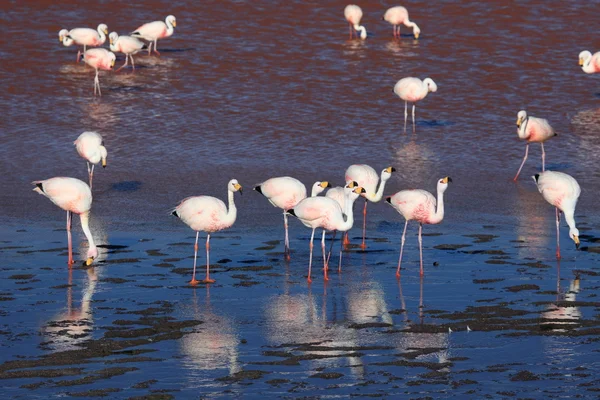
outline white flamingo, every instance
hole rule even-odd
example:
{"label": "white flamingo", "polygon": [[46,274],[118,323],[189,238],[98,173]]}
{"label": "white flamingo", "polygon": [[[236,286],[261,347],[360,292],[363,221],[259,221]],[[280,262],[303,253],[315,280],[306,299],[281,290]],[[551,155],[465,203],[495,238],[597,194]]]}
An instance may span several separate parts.
{"label": "white flamingo", "polygon": [[429,92],[437,92],[437,84],[430,78],[425,78],[422,82],[420,79],[412,77],[407,77],[399,80],[395,85],[393,90],[395,94],[405,101],[405,113],[404,111],[405,121],[404,126],[406,130],[407,116],[408,116],[407,109],[407,103],[409,102],[413,103],[412,108],[412,113],[413,131],[415,126],[415,103],[425,98]]}
{"label": "white flamingo", "polygon": [[87,165],[90,189],[92,189],[92,185],[94,169],[95,164],[102,163],[102,167],[105,168],[107,164],[107,152],[102,137],[99,133],[91,131],[86,131],[81,134],[74,143],[74,144],[79,155],[87,161]]}
{"label": "white flamingo", "polygon": [[394,38],[400,38],[400,24],[403,24],[408,27],[413,29],[413,34],[416,40],[418,39],[420,34],[420,29],[416,23],[410,21],[407,9],[401,6],[396,6],[388,9],[384,14],[383,19],[393,25],[394,34]]}
{"label": "white flamingo", "polygon": [[367,38],[367,32],[365,27],[360,25],[360,21],[363,15],[362,9],[356,5],[347,5],[344,10],[344,18],[348,21],[349,25],[350,39],[354,38],[353,37],[353,33],[356,33],[358,39],[358,32],[360,32],[360,38],[364,40]]}
{"label": "white flamingo", "polygon": [[[335,200],[339,204],[342,209],[344,213],[347,213],[348,204],[349,202],[350,207],[353,207],[354,200],[349,200],[351,196],[351,192],[357,187],[358,187],[358,183],[354,181],[351,181],[343,187],[336,187],[329,189],[326,193],[326,197]],[[337,231],[334,231],[329,251],[327,255],[327,260],[326,264],[329,265],[329,261],[335,238]],[[341,267],[343,247],[343,240],[340,243],[340,249],[338,267],[338,272],[341,272]]]}
{"label": "white flamingo", "polygon": [[[63,29],[59,31],[59,41],[65,46],[70,46],[73,44],[83,46],[83,53],[78,48],[77,63],[80,59],[80,54],[85,53],[87,46],[96,47],[102,46],[106,40],[106,35],[108,35],[108,29],[106,24],[99,24],[96,30],[89,28],[75,28],[71,30]],[[69,41],[64,39],[68,37]]]}
{"label": "white flamingo", "polygon": [[131,59],[132,66],[132,70],[135,71],[135,66],[133,56],[135,54],[142,50],[145,45],[142,41],[134,37],[122,35],[123,36],[119,36],[117,32],[111,32],[109,36],[110,43],[110,47],[111,51],[116,52],[120,52],[126,55],[126,61],[124,65],[117,69],[115,72],[117,72],[123,68],[128,65],[128,59]]}
{"label": "white flamingo", "polygon": [[528,148],[530,143],[537,142],[541,144],[542,152],[542,171],[545,171],[545,157],[544,142],[557,135],[546,119],[539,118],[528,116],[525,110],[521,110],[518,114],[518,118],[516,123],[518,128],[517,131],[518,137],[521,139],[527,140],[525,156],[518,171],[513,180],[516,181],[521,171],[528,156]]}
{"label": "white flamingo", "polygon": [[593,56],[592,53],[586,50],[579,53],[579,64],[584,72],[589,74],[596,73],[600,72],[600,52],[596,52]]}
{"label": "white flamingo", "polygon": [[176,18],[172,15],[166,16],[165,22],[161,21],[156,21],[144,24],[131,33],[131,36],[140,38],[150,42],[148,46],[148,54],[151,54],[152,46],[152,42],[154,45],[154,50],[159,56],[160,54],[157,49],[157,40],[169,37],[174,33],[174,29],[176,26]]}

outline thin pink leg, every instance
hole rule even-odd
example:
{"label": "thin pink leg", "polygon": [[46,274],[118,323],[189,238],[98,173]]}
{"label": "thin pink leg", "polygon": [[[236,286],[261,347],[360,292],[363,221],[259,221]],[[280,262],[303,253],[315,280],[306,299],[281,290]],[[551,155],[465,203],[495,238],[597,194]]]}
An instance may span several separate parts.
{"label": "thin pink leg", "polygon": [[157,40],[155,40],[154,43],[154,52],[159,56],[160,56],[160,52],[157,49]]}
{"label": "thin pink leg", "polygon": [[327,254],[327,265],[329,265],[330,258],[333,246],[337,232],[338,231],[333,231],[332,238],[329,250]]}
{"label": "thin pink leg", "polygon": [[526,150],[524,158],[516,175],[513,180],[516,181],[517,181],[519,175],[528,156],[528,151],[529,143],[527,143],[526,146]]}
{"label": "thin pink leg", "polygon": [[405,242],[405,236],[407,228],[408,220],[406,220],[405,225],[402,236],[401,241],[401,248],[400,253],[398,266],[396,274],[396,277],[399,278],[400,276],[401,263],[403,254],[403,249]]}
{"label": "thin pink leg", "polygon": [[285,231],[284,248],[284,255],[285,259],[289,260],[290,258],[289,238],[288,233],[288,223],[287,214],[285,210],[283,214],[284,218],[284,227]]}
{"label": "thin pink leg", "polygon": [[135,66],[134,62],[133,55],[129,55],[130,59],[131,59],[132,67],[132,72],[136,71],[135,70]]}
{"label": "thin pink leg", "polygon": [[404,125],[404,130],[406,133],[407,119],[408,114],[407,111],[407,101],[405,101],[405,107],[404,114],[405,118]]}
{"label": "thin pink leg", "polygon": [[312,269],[312,265],[313,245],[313,241],[314,237],[315,229],[313,229],[312,232],[309,246],[310,252],[308,276],[307,280],[309,283],[312,282],[311,275]]}
{"label": "thin pink leg", "polygon": [[348,247],[350,244],[349,237],[349,233],[347,232],[345,232],[343,236],[343,241],[342,241],[344,246]]}
{"label": "thin pink leg", "polygon": [[545,144],[541,143],[542,153],[542,170],[544,173],[545,169],[545,154],[544,145]]}
{"label": "thin pink leg", "polygon": [[353,38],[353,28],[351,23],[349,23],[349,40],[352,40]]}
{"label": "thin pink leg", "polygon": [[325,236],[326,232],[323,228],[321,244],[322,249],[322,253],[324,265],[323,272],[324,270],[324,279],[325,281],[329,280],[327,273],[328,269],[328,265],[326,256],[325,243]]}
{"label": "thin pink leg", "polygon": [[67,211],[67,221],[66,225],[68,240],[68,264],[70,268],[73,263],[74,263],[72,252],[72,237],[71,233],[72,217],[72,213],[69,211]]}
{"label": "thin pink leg", "polygon": [[367,199],[365,199],[365,201],[363,213],[363,238],[361,248],[364,249],[366,248],[366,242],[365,244],[366,238],[366,227],[367,207]]}
{"label": "thin pink leg", "polygon": [[90,178],[90,190],[92,189],[93,177],[94,173],[94,169],[95,165],[93,163],[91,166],[90,175],[89,180]]}
{"label": "thin pink leg", "polygon": [[561,258],[559,242],[559,236],[560,216],[560,212],[558,208],[556,208],[556,223],[557,243],[557,247],[556,254],[557,260],[560,260]]}
{"label": "thin pink leg", "polygon": [[198,245],[199,231],[197,231],[195,244],[194,247],[194,256],[193,273],[191,281],[189,282],[191,285],[195,285],[199,283],[199,281],[195,279],[196,271],[197,254],[198,250]]}
{"label": "thin pink leg", "polygon": [[126,62],[119,68],[114,72],[116,72],[120,71],[123,68],[128,65],[128,61],[129,55],[126,54]]}
{"label": "thin pink leg", "polygon": [[213,283],[216,281],[212,279],[211,280],[209,274],[210,264],[209,260],[210,244],[210,235],[208,232],[207,236],[206,247],[206,258],[207,262],[206,271],[206,279],[202,282],[205,283]]}
{"label": "thin pink leg", "polygon": [[342,260],[343,246],[344,248],[343,243],[340,243],[339,261],[338,264],[338,273],[341,273]]}
{"label": "thin pink leg", "polygon": [[82,53],[81,52],[79,48],[78,49],[78,50],[76,62],[77,64],[80,60],[80,57]]}
{"label": "thin pink leg", "polygon": [[148,55],[152,54],[151,53],[152,46],[153,42],[149,42],[148,47]]}
{"label": "thin pink leg", "polygon": [[420,276],[423,277],[424,275],[423,265],[422,246],[422,225],[420,222],[419,226],[419,230],[418,239],[419,243],[420,259]]}

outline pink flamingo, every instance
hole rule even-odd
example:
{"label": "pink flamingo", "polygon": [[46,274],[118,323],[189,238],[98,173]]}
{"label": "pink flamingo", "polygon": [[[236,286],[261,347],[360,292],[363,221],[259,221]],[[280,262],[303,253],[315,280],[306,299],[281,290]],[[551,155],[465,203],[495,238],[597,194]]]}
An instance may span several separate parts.
{"label": "pink flamingo", "polygon": [[[351,197],[351,193],[357,186],[358,188],[358,183],[354,181],[349,181],[344,187],[340,187],[340,186],[329,189],[326,194],[326,197],[335,200],[340,206],[345,213],[347,209],[347,200]],[[335,238],[337,231],[334,231],[329,251],[327,255],[327,259],[326,264],[329,265],[329,261]],[[340,241],[340,249],[338,267],[338,272],[341,272],[341,267],[343,247],[344,245],[343,241]],[[353,205],[354,201],[352,199],[351,204]]]}
{"label": "pink flamingo", "polygon": [[416,40],[418,39],[420,34],[420,30],[416,23],[410,21],[407,9],[401,6],[396,6],[388,9],[384,14],[383,19],[393,25],[394,38],[400,38],[400,24],[404,24],[405,26],[413,28],[413,34]]}
{"label": "pink flamingo", "polygon": [[[92,189],[92,184],[94,168],[95,164],[102,163],[102,167],[105,168],[107,164],[106,160],[107,156],[107,152],[101,135],[96,132],[88,131],[82,133],[77,139],[74,144],[79,155],[87,161],[88,172],[90,189]],[[89,167],[91,162],[91,168]]]}
{"label": "pink flamingo", "polygon": [[386,199],[406,220],[402,236],[399,261],[396,276],[400,278],[400,271],[407,226],[409,220],[415,220],[419,222],[419,229],[418,238],[420,254],[420,277],[424,275],[423,267],[422,246],[422,224],[438,224],[444,219],[444,206],[443,195],[452,179],[449,176],[439,180],[437,184],[437,210],[436,207],[436,199],[432,194],[424,190],[417,189],[411,190],[403,190]]}
{"label": "pink flamingo", "polygon": [[596,73],[600,72],[600,52],[596,52],[593,56],[592,53],[586,50],[579,53],[579,64],[582,68],[583,71],[589,74]]}
{"label": "pink flamingo", "polygon": [[115,54],[103,48],[94,48],[84,52],[82,58],[85,63],[89,65],[95,69],[96,73],[94,81],[94,95],[96,95],[96,90],[101,97],[101,93],[98,75],[99,73],[99,69],[106,70],[111,70],[114,66],[116,58]]}
{"label": "pink flamingo", "polygon": [[519,138],[527,140],[525,156],[516,175],[513,180],[516,181],[528,156],[528,147],[531,142],[537,142],[541,144],[542,152],[542,171],[545,171],[545,159],[544,142],[557,135],[546,119],[539,118],[528,116],[525,110],[521,110],[518,114],[518,118],[516,123],[518,128],[517,131]]}
{"label": "pink flamingo", "polygon": [[[102,45],[106,40],[106,35],[108,35],[108,29],[106,24],[99,24],[96,30],[89,28],[75,28],[71,30],[63,29],[59,32],[59,41],[65,46],[70,46],[73,44],[84,46],[83,53],[87,50],[87,46],[98,47]],[[78,48],[77,59],[77,63],[80,59],[80,54],[83,54]],[[70,40],[64,40],[68,36]]]}
{"label": "pink flamingo", "polygon": [[356,33],[358,39],[358,31],[360,31],[360,38],[364,40],[367,36],[366,28],[360,25],[360,21],[363,15],[362,9],[356,5],[347,5],[344,10],[344,15],[349,24],[350,41],[353,37],[353,33]]}
{"label": "pink flamingo", "polygon": [[131,33],[131,36],[141,38],[150,42],[148,49],[148,54],[151,54],[152,46],[152,41],[154,44],[154,50],[159,56],[160,54],[157,49],[157,40],[171,36],[174,32],[174,27],[176,27],[176,18],[172,15],[166,16],[165,22],[160,21],[156,21],[144,24]]}
{"label": "pink flamingo", "polygon": [[72,213],[79,214],[82,229],[88,241],[89,245],[87,256],[86,265],[89,266],[98,255],[98,251],[89,228],[89,215],[92,203],[92,195],[89,186],[85,183],[78,179],[67,177],[56,177],[50,179],[31,182],[37,186],[33,190],[49,198],[53,203],[67,212],[67,221],[66,225],[68,242],[68,262],[69,268],[73,263],[71,230],[72,220]]}
{"label": "pink flamingo", "polygon": [[533,177],[537,185],[539,191],[547,202],[556,207],[556,220],[557,246],[556,255],[557,259],[561,258],[559,243],[559,232],[560,218],[559,211],[563,212],[566,221],[569,228],[569,235],[576,245],[576,249],[579,249],[580,243],[579,236],[579,232],[575,225],[574,214],[576,205],[581,192],[578,182],[570,175],[561,172],[551,171],[545,171]]}
{"label": "pink flamingo", "polygon": [[111,32],[109,36],[110,43],[110,47],[111,51],[116,52],[120,52],[126,55],[126,63],[115,71],[116,73],[123,68],[128,65],[128,59],[131,59],[132,65],[132,70],[135,70],[133,55],[137,53],[142,50],[145,45],[142,41],[134,37],[128,36],[119,36],[117,32]]}
{"label": "pink flamingo", "polygon": [[189,283],[192,285],[196,285],[201,282],[195,279],[198,245],[199,231],[207,232],[206,251],[206,257],[207,261],[206,270],[206,277],[201,283],[212,283],[216,281],[209,277],[210,267],[209,259],[210,243],[210,233],[216,232],[231,227],[236,220],[237,210],[234,201],[234,193],[239,191],[242,195],[242,187],[237,180],[233,179],[228,182],[228,198],[229,210],[221,200],[210,196],[203,196],[189,197],[181,201],[179,205],[171,213],[179,218],[192,229],[197,232],[194,250],[194,262],[192,279]]}
{"label": "pink flamingo", "polygon": [[431,78],[427,78],[422,81],[420,79],[412,77],[408,77],[400,80],[394,85],[394,93],[400,97],[401,99],[405,101],[405,114],[404,112],[405,120],[404,126],[406,130],[407,116],[407,102],[413,102],[412,111],[413,132],[415,127],[415,103],[425,98],[429,92],[437,92],[437,86]]}

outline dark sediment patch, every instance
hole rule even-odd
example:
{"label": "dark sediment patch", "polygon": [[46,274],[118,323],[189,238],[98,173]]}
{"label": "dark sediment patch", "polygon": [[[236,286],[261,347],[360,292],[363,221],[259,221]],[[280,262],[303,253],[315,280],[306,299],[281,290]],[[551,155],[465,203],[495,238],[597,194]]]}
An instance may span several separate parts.
{"label": "dark sediment patch", "polygon": [[528,290],[538,290],[541,288],[537,285],[533,284],[525,284],[521,285],[518,285],[506,287],[504,289],[510,292],[516,293],[517,292]]}
{"label": "dark sediment patch", "polygon": [[273,269],[273,267],[271,266],[247,266],[243,267],[230,267],[225,269],[226,272],[235,271],[254,271],[256,272],[261,271],[265,271]]}
{"label": "dark sediment patch", "polygon": [[349,325],[348,327],[352,329],[357,329],[376,328],[380,328],[391,327],[394,325],[393,324],[382,322],[373,322],[369,323],[354,323]]}
{"label": "dark sediment patch", "polygon": [[491,279],[473,279],[473,283],[478,284],[482,284],[493,283],[503,281],[506,279],[502,278],[493,278]]}
{"label": "dark sediment patch", "polygon": [[467,247],[471,247],[473,245],[467,244],[442,244],[434,246],[435,249],[442,250],[456,250]]}
{"label": "dark sediment patch", "polygon": [[169,255],[160,251],[160,249],[150,249],[146,250],[147,255],[150,256],[155,257],[157,256],[160,257]]}
{"label": "dark sediment patch", "polygon": [[75,287],[78,285],[74,284],[64,284],[62,285],[52,286],[51,289],[65,289],[71,287]]}
{"label": "dark sediment patch", "polygon": [[587,270],[581,270],[577,269],[572,272],[577,276],[581,275],[596,276],[600,276],[600,273],[598,272]]}
{"label": "dark sediment patch", "polygon": [[83,368],[65,368],[63,369],[42,369],[30,370],[8,371],[0,372],[0,379],[34,378],[36,377],[41,378],[52,378],[66,376],[70,376],[79,375],[83,370]]}
{"label": "dark sediment patch", "polygon": [[416,359],[416,358],[424,355],[431,354],[446,350],[445,348],[409,348],[410,351],[403,353],[396,355],[407,359]]}
{"label": "dark sediment patch", "polygon": [[541,269],[545,269],[552,268],[550,265],[544,264],[538,261],[537,262],[523,263],[518,265],[528,266],[529,267]]}
{"label": "dark sediment patch", "polygon": [[385,366],[390,366],[413,367],[420,367],[429,369],[434,370],[438,370],[449,367],[453,365],[453,363],[449,362],[438,363],[432,362],[408,361],[404,360],[396,360],[398,361],[378,362],[370,365]]}
{"label": "dark sediment patch", "polygon": [[243,370],[224,377],[216,378],[217,381],[232,382],[239,382],[245,380],[252,380],[261,379],[263,375],[269,374],[271,372],[259,370]]}
{"label": "dark sediment patch", "polygon": [[152,393],[147,395],[131,397],[127,398],[127,400],[171,400],[176,398],[172,395],[167,393]]}
{"label": "dark sediment patch", "polygon": [[501,250],[464,250],[460,252],[462,253],[474,255],[479,254],[491,255],[495,255],[500,256],[506,255],[508,254]]}
{"label": "dark sediment patch", "polygon": [[100,281],[102,282],[118,284],[122,284],[128,282],[133,282],[133,280],[129,280],[121,278],[111,277],[107,278],[102,278]]}
{"label": "dark sediment patch", "polygon": [[276,246],[274,245],[270,245],[272,246],[261,246],[254,249],[256,251],[269,251],[275,249]]}
{"label": "dark sediment patch", "polygon": [[19,274],[17,275],[12,275],[8,277],[8,279],[19,280],[28,280],[34,277],[36,275],[30,274]]}
{"label": "dark sediment patch", "polygon": [[397,315],[401,314],[406,313],[406,310],[404,309],[394,309],[396,310],[392,310],[388,311],[388,314]]}
{"label": "dark sediment patch", "polygon": [[11,301],[16,299],[14,297],[6,296],[0,296],[0,302],[5,301]]}
{"label": "dark sediment patch", "polygon": [[106,388],[104,389],[94,389],[82,392],[67,392],[67,395],[74,397],[106,397],[110,395],[112,393],[114,393],[122,391],[122,389],[112,388]]}
{"label": "dark sediment patch", "polygon": [[497,235],[485,234],[470,234],[468,235],[464,235],[462,236],[467,237],[473,238],[475,239],[474,243],[487,243],[492,241],[493,239],[498,237]]}
{"label": "dark sediment patch", "polygon": [[311,378],[330,379],[338,379],[344,376],[344,374],[336,372],[320,372],[322,373],[318,373],[308,376]]}
{"label": "dark sediment patch", "polygon": [[234,287],[248,287],[260,284],[260,282],[254,281],[244,280],[246,281],[239,282],[232,285]]}
{"label": "dark sediment patch", "polygon": [[515,374],[510,376],[510,381],[516,382],[517,381],[530,381],[539,380],[540,378],[536,375],[531,372],[526,370],[522,370]]}
{"label": "dark sediment patch", "polygon": [[128,372],[135,371],[139,368],[131,367],[112,367],[96,371],[91,374],[79,379],[71,380],[64,380],[52,382],[52,386],[58,387],[73,386],[84,385],[92,383],[100,380],[112,378],[112,377],[122,375]]}
{"label": "dark sediment patch", "polygon": [[141,260],[137,258],[124,258],[122,259],[108,259],[103,261],[103,263],[108,264],[128,264],[139,263]]}
{"label": "dark sediment patch", "polygon": [[275,386],[283,384],[288,383],[291,381],[287,379],[273,379],[265,382],[265,383]]}
{"label": "dark sediment patch", "polygon": [[153,379],[151,380],[145,381],[137,383],[132,386],[132,388],[137,389],[144,389],[148,388],[153,384],[157,383],[159,381],[155,379]]}
{"label": "dark sediment patch", "polygon": [[148,362],[165,361],[163,360],[165,359],[148,357],[138,356],[139,357],[118,358],[120,359],[110,360],[105,362],[105,364],[119,364],[133,362]]}
{"label": "dark sediment patch", "polygon": [[486,264],[495,264],[499,265],[510,264],[514,264],[509,262],[497,259],[490,259],[485,261]]}
{"label": "dark sediment patch", "polygon": [[171,268],[175,267],[175,265],[170,263],[164,262],[161,263],[153,264],[153,266],[163,268]]}

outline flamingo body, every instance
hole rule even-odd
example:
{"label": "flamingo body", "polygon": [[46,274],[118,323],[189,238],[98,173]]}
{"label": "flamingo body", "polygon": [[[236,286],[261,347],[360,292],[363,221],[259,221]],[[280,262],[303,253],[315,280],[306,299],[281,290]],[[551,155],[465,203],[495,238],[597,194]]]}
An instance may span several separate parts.
{"label": "flamingo body", "polygon": [[[70,30],[62,29],[59,33],[59,41],[65,46],[69,46],[73,44],[80,45],[84,47],[83,53],[87,50],[87,46],[96,47],[102,46],[106,40],[106,35],[108,35],[108,29],[106,24],[99,24],[96,30],[89,28],[75,28]],[[77,60],[78,62],[81,52],[78,49]]]}
{"label": "flamingo body", "polygon": [[596,73],[600,72],[600,52],[596,52],[593,56],[592,53],[586,50],[587,51],[582,51],[579,55],[579,64],[584,72],[589,74]]}
{"label": "flamingo body", "polygon": [[525,155],[521,165],[514,179],[516,181],[528,156],[528,151],[529,143],[535,142],[541,144],[542,152],[542,171],[545,171],[545,152],[543,143],[556,135],[556,134],[546,119],[538,118],[532,116],[528,116],[525,110],[521,110],[518,114],[517,125],[517,133],[519,138],[527,141]]}
{"label": "flamingo body", "polygon": [[102,162],[102,167],[105,168],[107,164],[106,160],[107,158],[107,151],[104,145],[102,137],[99,133],[90,131],[82,133],[77,139],[74,144],[79,155],[87,161],[90,189],[92,188],[93,172],[95,164]]}
{"label": "flamingo body", "polygon": [[124,65],[120,67],[117,71],[125,67],[128,63],[128,59],[131,59],[132,65],[133,70],[135,70],[133,55],[139,52],[145,46],[143,42],[136,38],[131,36],[126,36],[124,35],[120,36],[115,32],[111,32],[109,36],[110,42],[110,47],[111,51],[116,52],[120,52],[126,55],[126,61]]}
{"label": "flamingo body", "polygon": [[350,40],[354,32],[358,37],[359,30],[361,39],[366,39],[367,35],[366,29],[364,26],[360,26],[360,22],[362,18],[363,14],[362,10],[359,6],[351,4],[346,6],[344,10],[344,18],[348,21],[350,28]]}
{"label": "flamingo body", "polygon": [[169,37],[174,33],[174,27],[176,27],[176,19],[172,14],[166,17],[165,21],[156,21],[144,24],[131,33],[131,36],[141,38],[150,42],[151,42],[148,48],[148,53],[151,54],[152,45],[152,41],[154,44],[154,51],[160,55],[156,48],[157,40]]}
{"label": "flamingo body", "polygon": [[415,117],[415,103],[425,98],[429,92],[437,92],[437,86],[431,78],[427,78],[422,81],[420,79],[412,77],[407,77],[399,80],[395,85],[393,90],[395,94],[405,101],[405,127],[406,129],[407,115],[407,103],[409,102],[413,103],[412,112],[413,129],[414,131]]}
{"label": "flamingo body", "polygon": [[384,15],[383,19],[393,25],[394,29],[394,37],[399,39],[400,35],[400,25],[403,24],[408,27],[412,27],[415,39],[418,39],[420,34],[420,30],[416,23],[410,21],[407,9],[401,6],[396,6],[388,9]]}
{"label": "flamingo body", "polygon": [[96,72],[94,83],[94,94],[99,93],[97,94],[101,95],[99,80],[98,75],[100,70],[111,70],[114,66],[116,58],[115,54],[103,48],[95,48],[87,50],[83,54],[83,61],[87,64],[94,68]]}

